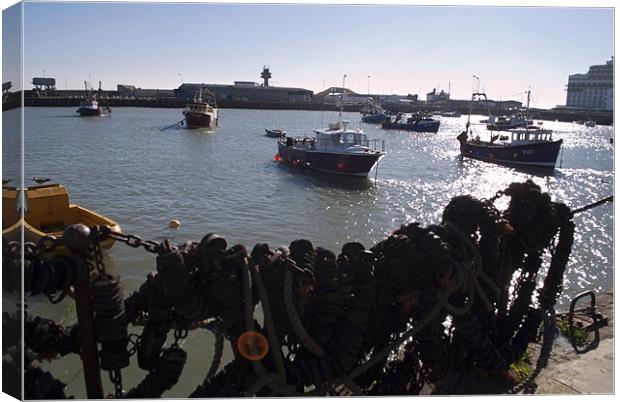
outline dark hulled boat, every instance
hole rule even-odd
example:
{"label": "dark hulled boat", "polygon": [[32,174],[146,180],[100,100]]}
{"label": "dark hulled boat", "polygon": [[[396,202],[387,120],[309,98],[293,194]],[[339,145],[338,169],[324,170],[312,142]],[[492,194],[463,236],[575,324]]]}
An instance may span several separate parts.
{"label": "dark hulled boat", "polygon": [[[111,109],[109,106],[101,107],[98,102],[95,95],[93,95],[89,89],[86,81],[84,81],[87,96],[85,100],[81,102],[80,107],[75,111],[82,116],[97,116],[106,115],[111,113]],[[101,80],[99,83],[99,94],[101,91]]]}
{"label": "dark hulled boat", "polygon": [[460,150],[462,156],[473,158],[489,162],[508,165],[536,167],[554,169],[561,146],[562,140],[552,140],[552,133],[547,131],[531,130],[519,130],[511,133],[510,142],[493,140],[500,135],[492,136],[491,141],[483,141],[479,139],[469,139],[467,129],[457,137],[460,143]]}
{"label": "dark hulled boat", "polygon": [[277,138],[286,136],[286,131],[282,129],[265,129],[266,133],[265,135],[271,137],[277,137]]}
{"label": "dark hulled boat", "polygon": [[[472,138],[470,127],[471,107],[476,99],[486,99],[486,95],[482,93],[473,93],[470,105],[470,112],[465,130],[457,138],[460,143],[460,151],[462,156],[499,164],[513,166],[532,167],[554,169],[563,140],[553,140],[551,131],[541,127],[531,126],[521,129],[511,129],[504,132],[508,135],[492,134],[488,141],[483,141],[477,136]],[[527,91],[528,98],[525,118],[523,120],[528,121],[527,112],[529,108],[530,91]]]}
{"label": "dark hulled boat", "polygon": [[203,97],[203,91],[201,87],[199,91],[195,96],[192,102],[187,104],[183,112],[185,119],[186,128],[213,128],[217,126],[218,116],[218,111],[215,104],[215,98],[210,92],[206,100]]}
{"label": "dark hulled boat", "polygon": [[387,119],[387,115],[383,109],[377,105],[370,106],[370,105],[362,110],[362,121],[366,123],[379,124],[383,123]]}
{"label": "dark hulled boat", "polygon": [[[278,141],[278,153],[275,159],[280,159],[297,166],[307,167],[314,170],[336,174],[366,177],[371,170],[385,154],[383,142],[380,152],[376,147],[370,148],[370,141],[362,130],[347,129],[347,122],[341,120],[336,123],[330,124],[328,128],[315,130],[316,137],[312,138],[298,138],[288,137]],[[377,145],[376,139],[372,141]]]}
{"label": "dark hulled boat", "polygon": [[426,132],[437,133],[440,125],[440,121],[426,116],[412,116],[405,122],[401,122],[400,120],[403,116],[397,116],[394,120],[388,119],[382,123],[382,129],[390,129],[420,132]]}

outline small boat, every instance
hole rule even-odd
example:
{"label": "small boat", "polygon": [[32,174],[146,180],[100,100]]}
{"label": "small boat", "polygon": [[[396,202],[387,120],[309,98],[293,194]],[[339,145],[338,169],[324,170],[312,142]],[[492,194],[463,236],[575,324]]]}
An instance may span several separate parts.
{"label": "small boat", "polygon": [[265,129],[266,133],[266,136],[273,137],[282,137],[287,135],[286,131],[282,129]]}
{"label": "small boat", "polygon": [[[109,226],[113,232],[121,232],[120,226],[112,220],[102,215],[77,205],[69,203],[69,197],[67,189],[62,184],[45,184],[27,187],[24,191],[26,206],[23,216],[21,216],[21,208],[18,204],[19,197],[21,190],[10,186],[3,186],[3,200],[2,204],[3,216],[2,221],[3,237],[8,241],[16,241],[20,239],[22,227],[24,231],[24,240],[28,242],[35,242],[47,235],[51,235],[57,238],[62,238],[64,229],[70,225],[80,223],[87,226],[104,225]],[[113,246],[114,240],[109,238],[102,241],[101,246],[107,249]]]}
{"label": "small boat", "polygon": [[362,117],[362,121],[366,123],[377,124],[383,123],[386,119],[387,115],[383,113],[374,113],[376,114],[372,114],[366,115]]}
{"label": "small boat", "polygon": [[426,132],[437,133],[440,125],[440,121],[427,116],[414,115],[405,122],[401,122],[402,115],[398,114],[393,121],[391,118],[382,123],[382,129],[391,129],[421,132]]}
{"label": "small boat", "polygon": [[[87,97],[82,103],[81,101],[80,107],[75,111],[82,116],[99,116],[111,114],[111,109],[109,106],[101,107],[98,102],[95,95],[93,95],[89,89],[86,81],[84,81],[85,86],[87,93]],[[99,92],[101,92],[101,82],[99,82]]]}
{"label": "small boat", "polygon": [[[469,117],[465,130],[457,138],[460,143],[460,151],[462,156],[499,164],[518,166],[536,167],[553,169],[555,165],[563,140],[553,140],[551,130],[543,129],[539,126],[528,127],[506,131],[509,135],[492,134],[488,141],[481,140],[479,136],[474,137],[470,129]],[[471,104],[476,100],[476,96],[480,96],[485,94],[473,93]]]}
{"label": "small boat", "polygon": [[590,119],[586,121],[585,120],[584,125],[587,127],[595,127],[596,125],[595,121],[594,121]]}
{"label": "small boat", "polygon": [[456,111],[444,111],[439,113],[439,115],[443,117],[461,117],[461,113],[460,113]]}
{"label": "small boat", "polygon": [[203,127],[212,128],[216,127],[218,122],[218,110],[215,104],[215,98],[213,94],[207,90],[207,99],[203,99],[203,90],[201,87],[191,103],[186,104],[183,114],[185,118],[185,124],[187,128],[199,128]]}
{"label": "small boat", "polygon": [[[324,172],[345,175],[366,177],[371,170],[385,154],[383,141],[380,152],[376,147],[370,147],[370,141],[361,129],[354,130],[347,128],[348,122],[340,120],[335,123],[331,123],[328,128],[315,130],[315,138],[298,138],[288,137],[278,140],[278,153],[275,159],[288,162],[295,166],[300,166]],[[375,146],[378,141],[374,140]]]}
{"label": "small boat", "polygon": [[518,128],[525,127],[533,122],[531,122],[523,116],[515,115],[510,117],[504,116],[489,116],[487,122],[487,129],[494,131],[501,131]]}
{"label": "small boat", "polygon": [[365,109],[362,114],[362,121],[366,123],[379,124],[383,123],[386,120],[387,116],[383,109],[379,106],[374,106]]}
{"label": "small boat", "polygon": [[[278,140],[278,153],[275,160],[283,160],[295,166],[300,166],[323,172],[352,176],[366,177],[371,170],[385,154],[384,141],[381,142],[381,152],[377,148],[378,140],[369,140],[364,132],[360,129],[354,130],[348,128],[348,122],[341,119],[344,101],[341,101],[341,106],[338,122],[328,124],[328,128],[316,129],[314,138],[298,138],[288,137]],[[371,149],[370,145],[371,141],[375,144]],[[343,88],[345,87],[343,77]]]}

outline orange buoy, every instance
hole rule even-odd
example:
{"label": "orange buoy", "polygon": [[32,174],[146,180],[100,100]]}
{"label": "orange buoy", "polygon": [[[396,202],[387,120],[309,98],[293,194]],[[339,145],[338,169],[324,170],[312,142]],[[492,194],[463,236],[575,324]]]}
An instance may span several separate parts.
{"label": "orange buoy", "polygon": [[242,356],[248,360],[253,361],[257,361],[263,359],[267,354],[269,350],[268,340],[260,333],[252,331],[246,331],[237,339],[237,349]]}

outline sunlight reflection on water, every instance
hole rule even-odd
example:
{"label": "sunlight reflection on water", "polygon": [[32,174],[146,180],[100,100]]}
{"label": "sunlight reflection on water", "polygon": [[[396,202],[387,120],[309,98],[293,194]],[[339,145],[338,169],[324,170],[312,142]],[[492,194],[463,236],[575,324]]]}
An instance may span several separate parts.
{"label": "sunlight reflection on water", "polygon": [[[294,135],[308,134],[337,117],[333,112],[238,110],[221,109],[220,125],[215,133],[160,129],[179,120],[181,111],[173,109],[116,108],[111,117],[104,119],[73,118],[74,108],[26,108],[26,177],[47,176],[68,186],[71,201],[115,219],[126,232],[157,241],[169,236],[174,243],[201,239],[207,232],[217,232],[231,244],[242,243],[250,250],[257,242],[266,242],[273,247],[304,237],[321,246],[337,251],[347,241],[359,241],[369,248],[401,225],[415,221],[425,225],[440,222],[443,209],[454,196],[468,194],[478,198],[489,198],[515,181],[531,179],[551,194],[553,200],[566,203],[572,209],[613,194],[613,146],[608,143],[614,132],[612,126],[589,129],[569,123],[545,122],[544,126],[558,131],[555,136],[564,140],[560,167],[551,173],[527,172],[468,159],[460,160],[457,136],[468,118],[443,118],[438,134],[418,134],[382,130],[376,125],[359,124],[359,114],[344,113],[354,128],[360,125],[370,136],[385,139],[388,155],[380,162],[376,183],[373,171],[368,179],[355,180],[312,173],[274,162],[276,142],[264,136],[264,128],[281,127]],[[613,285],[613,208],[608,204],[575,216],[575,240],[565,279],[561,306],[582,290],[608,291]],[[121,275],[126,294],[136,289],[154,267],[153,255],[118,244],[104,256],[108,269]],[[190,358],[180,383],[164,396],[185,398],[204,375],[204,356],[194,352],[213,340],[205,331],[191,333],[186,343]],[[17,135],[3,134],[3,172],[17,171],[19,161],[11,151],[16,149]],[[67,304],[52,306],[34,297],[29,307],[33,313],[56,319],[67,316]],[[80,359],[68,358],[52,364],[62,373],[61,380],[68,381],[75,376]],[[83,379],[78,375],[68,389],[68,394],[83,395]],[[145,374],[133,366],[125,375],[132,387]],[[15,111],[2,112],[5,126],[18,116]],[[168,229],[167,224],[172,218],[181,220],[180,230]],[[500,210],[506,208],[508,199],[504,196],[494,203]],[[477,121],[483,116],[474,116],[471,121]]]}

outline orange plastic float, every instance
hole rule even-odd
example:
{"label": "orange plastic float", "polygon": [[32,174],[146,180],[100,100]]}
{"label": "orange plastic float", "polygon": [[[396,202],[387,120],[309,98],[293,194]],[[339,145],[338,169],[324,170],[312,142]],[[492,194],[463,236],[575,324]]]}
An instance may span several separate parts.
{"label": "orange plastic float", "polygon": [[255,361],[263,359],[267,354],[269,350],[268,340],[260,333],[252,331],[246,331],[237,339],[237,349],[242,356],[248,360]]}

